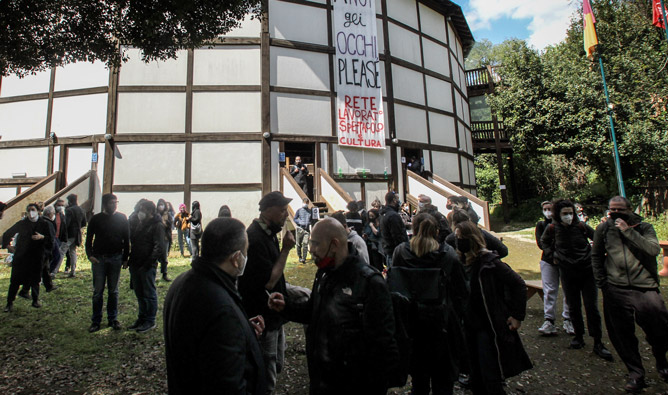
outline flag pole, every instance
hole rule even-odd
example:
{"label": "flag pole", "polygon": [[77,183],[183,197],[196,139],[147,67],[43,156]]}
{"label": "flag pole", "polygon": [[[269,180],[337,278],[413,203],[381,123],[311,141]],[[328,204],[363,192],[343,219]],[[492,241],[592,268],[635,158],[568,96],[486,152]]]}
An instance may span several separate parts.
{"label": "flag pole", "polygon": [[606,99],[607,111],[608,116],[610,125],[612,142],[613,142],[616,173],[618,184],[619,192],[622,197],[626,197],[620,162],[617,142],[615,134],[613,116],[613,106],[611,105],[608,91],[607,86],[602,58],[599,53],[598,58],[602,77],[605,96]]}
{"label": "flag pole", "polygon": [[663,0],[660,0],[662,15],[664,25],[664,29],[666,36],[667,42],[668,40],[668,26],[666,14],[666,10],[665,9]]}

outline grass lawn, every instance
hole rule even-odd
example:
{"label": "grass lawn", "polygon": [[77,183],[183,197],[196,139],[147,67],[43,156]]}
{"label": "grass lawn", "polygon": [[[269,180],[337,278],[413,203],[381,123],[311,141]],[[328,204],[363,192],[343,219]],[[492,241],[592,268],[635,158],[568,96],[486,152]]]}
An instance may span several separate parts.
{"label": "grass lawn", "polygon": [[[42,291],[42,309],[31,308],[29,300],[17,299],[13,314],[0,313],[0,394],[160,394],[167,392],[162,329],[162,305],[170,283],[157,281],[159,305],[156,329],[143,334],[125,330],[115,331],[106,327],[106,311],[103,320],[103,329],[93,334],[87,332],[91,314],[92,281],[89,262],[80,254],[78,277],[71,279],[59,275],[55,282],[60,288],[48,294]],[[534,296],[527,304],[527,316],[520,331],[526,349],[534,363],[534,369],[508,380],[508,393],[593,394],[619,392],[624,383],[625,370],[615,352],[615,363],[604,362],[591,353],[591,338],[586,338],[587,346],[581,350],[570,350],[566,347],[571,338],[562,333],[552,339],[539,336],[536,330],[543,321],[542,301]],[[287,343],[285,368],[277,385],[277,394],[308,394],[308,386],[303,327],[289,322],[285,327]],[[519,231],[500,233],[511,253],[503,260],[527,280],[540,278],[539,267],[540,253],[526,227]],[[120,282],[119,319],[125,327],[135,321],[137,304],[129,285],[129,273],[124,269]],[[309,260],[306,265],[299,264],[293,249],[284,275],[290,283],[311,288],[316,267]],[[668,393],[668,384],[659,382],[643,335],[638,331],[641,351],[652,387],[649,393]],[[189,259],[180,258],[173,252],[170,258],[170,275],[174,278],[189,268]],[[10,268],[3,263],[0,267],[0,295],[5,296],[9,285]],[[408,394],[410,387],[390,390],[391,394]],[[603,341],[612,349],[606,336]],[[465,393],[456,388],[455,394]],[[668,289],[662,286],[664,296]]]}

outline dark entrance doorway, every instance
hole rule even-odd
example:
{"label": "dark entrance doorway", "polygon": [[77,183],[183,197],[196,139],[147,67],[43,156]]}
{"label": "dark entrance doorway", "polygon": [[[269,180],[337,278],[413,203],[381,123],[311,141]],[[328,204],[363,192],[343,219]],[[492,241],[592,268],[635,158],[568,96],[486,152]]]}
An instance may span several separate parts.
{"label": "dark entrance doorway", "polygon": [[303,164],[307,166],[309,173],[307,180],[307,195],[313,202],[314,178],[316,168],[315,165],[316,160],[315,155],[315,143],[307,143],[286,142],[282,143],[281,151],[285,153],[286,160],[285,165],[289,171],[294,162],[296,157],[300,156]]}

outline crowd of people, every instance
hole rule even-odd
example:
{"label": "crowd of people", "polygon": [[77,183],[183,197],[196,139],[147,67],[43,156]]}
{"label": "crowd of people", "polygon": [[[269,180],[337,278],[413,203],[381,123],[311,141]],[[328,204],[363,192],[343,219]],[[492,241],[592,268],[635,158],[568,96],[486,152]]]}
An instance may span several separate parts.
{"label": "crowd of people", "polygon": [[[102,211],[90,219],[84,247],[93,271],[93,311],[90,332],[100,330],[104,288],[108,285],[107,320],[112,329],[122,329],[117,319],[118,285],[121,268],[130,268],[131,284],[137,299],[137,320],[127,328],[143,332],[154,329],[158,304],[155,282],[159,262],[163,279],[168,280],[166,267],[173,226],[177,231],[180,252],[191,251],[192,268],[174,280],[165,298],[163,318],[169,393],[273,393],[279,375],[284,371],[286,340],[283,324],[290,321],[304,324],[310,392],[314,394],[363,393],[386,393],[389,388],[405,385],[410,374],[413,394],[451,394],[457,381],[477,394],[505,394],[505,380],[533,367],[518,333],[526,314],[527,287],[523,279],[501,259],[509,254],[504,242],[477,225],[478,215],[465,197],[451,196],[443,213],[427,195],[420,195],[415,210],[402,203],[398,194],[392,191],[366,209],[364,202],[350,202],[346,209],[320,219],[306,198],[295,213],[296,233],[284,230],[291,200],[276,190],[261,197],[258,216],[247,228],[223,205],[217,217],[204,228],[199,203],[193,202],[190,214],[182,204],[175,216],[168,201],[139,200],[129,218],[116,211],[117,199],[112,193],[102,196]],[[541,204],[545,218],[536,225],[536,242],[543,252],[540,263],[544,294],[544,324],[537,330],[543,335],[555,335],[559,284],[564,289],[563,329],[572,336],[568,347],[576,350],[585,346],[584,306],[589,334],[593,339],[593,352],[606,361],[614,358],[602,341],[603,329],[597,301],[599,288],[602,292],[604,321],[612,344],[630,373],[625,389],[636,394],[647,386],[634,321],[645,331],[661,379],[668,381],[667,341],[668,313],[659,291],[656,258],[660,250],[654,228],[631,211],[631,202],[619,195],[609,201],[609,212],[594,231],[583,211],[569,200],[561,199]],[[39,307],[39,283],[59,266],[54,254],[80,244],[85,218],[75,215],[76,196],[69,196],[66,209],[28,205],[25,217],[3,234],[2,246],[14,254],[6,312],[12,312],[14,299],[22,284],[32,291],[34,307]],[[289,254],[294,247],[301,265],[310,260],[318,267],[310,290],[288,283],[284,274]],[[76,255],[70,259],[70,275],[74,275]],[[43,281],[48,292],[54,285]]]}

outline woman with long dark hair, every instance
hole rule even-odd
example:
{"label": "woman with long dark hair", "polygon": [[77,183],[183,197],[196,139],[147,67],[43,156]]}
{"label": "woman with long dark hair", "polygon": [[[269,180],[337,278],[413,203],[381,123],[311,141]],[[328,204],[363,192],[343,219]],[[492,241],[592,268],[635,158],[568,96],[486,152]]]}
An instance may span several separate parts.
{"label": "woman with long dark hair", "polygon": [[514,376],[533,367],[525,351],[517,331],[525,317],[526,309],[526,286],[523,279],[506,264],[500,261],[497,254],[487,250],[483,235],[473,222],[465,221],[455,226],[456,247],[463,265],[470,291],[464,319],[466,337],[471,361],[471,386],[474,394],[504,394],[503,382],[506,378]]}
{"label": "woman with long dark hair", "polygon": [[460,315],[463,307],[463,300],[467,293],[461,265],[454,250],[446,245],[439,245],[438,238],[439,224],[432,215],[424,213],[413,217],[414,235],[410,241],[401,244],[394,250],[392,271],[402,267],[414,269],[440,269],[440,271],[430,271],[440,278],[431,284],[438,284],[439,301],[429,305],[418,305],[408,334],[413,338],[413,352],[409,369],[412,379],[412,394],[430,394],[430,388],[434,394],[452,394],[454,381],[458,378],[459,353],[457,339],[461,339]]}

